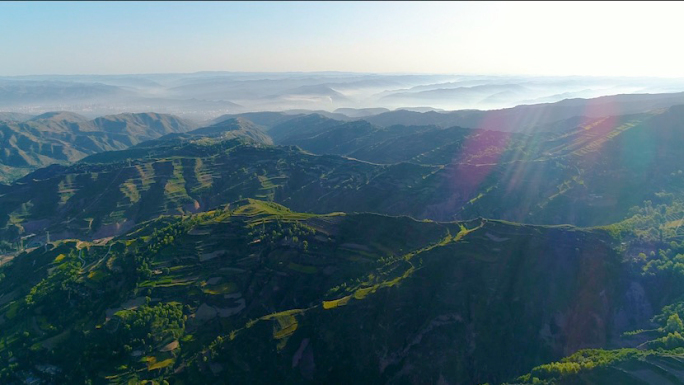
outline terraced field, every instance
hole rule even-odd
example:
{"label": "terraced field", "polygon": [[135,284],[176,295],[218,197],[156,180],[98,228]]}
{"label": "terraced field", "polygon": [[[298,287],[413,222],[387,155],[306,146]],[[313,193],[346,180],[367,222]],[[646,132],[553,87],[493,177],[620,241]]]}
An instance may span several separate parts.
{"label": "terraced field", "polygon": [[[510,258],[532,231],[552,231],[489,221],[458,223],[419,222],[406,217],[388,217],[371,214],[339,214],[319,215],[295,212],[271,202],[243,200],[213,211],[187,216],[165,216],[140,224],[122,236],[105,243],[61,241],[19,257],[7,272],[17,279],[0,281],[2,292],[15,292],[0,308],[4,325],[1,340],[9,341],[3,346],[15,346],[23,337],[17,333],[27,327],[36,332],[27,338],[42,346],[50,365],[69,368],[91,349],[63,351],[81,330],[88,332],[77,339],[83,346],[131,346],[131,350],[97,361],[97,366],[68,371],[71,376],[92,375],[117,382],[175,372],[190,376],[210,376],[228,370],[239,383],[245,372],[224,359],[227,347],[269,336],[250,356],[265,354],[268,345],[284,357],[296,356],[304,338],[313,338],[315,320],[343,311],[333,319],[344,320],[348,311],[361,312],[389,295],[400,295],[395,303],[408,306],[414,301],[405,296],[435,266],[448,262],[495,267]],[[153,323],[144,344],[130,336],[137,333],[130,322],[153,312],[179,312],[178,325],[156,332]],[[49,326],[40,314],[49,311],[53,314]],[[201,358],[209,351],[215,352],[208,363]],[[305,347],[299,359],[308,360]],[[247,357],[252,372],[256,362]],[[295,370],[286,377],[299,376]],[[72,334],[70,342],[61,339]]]}

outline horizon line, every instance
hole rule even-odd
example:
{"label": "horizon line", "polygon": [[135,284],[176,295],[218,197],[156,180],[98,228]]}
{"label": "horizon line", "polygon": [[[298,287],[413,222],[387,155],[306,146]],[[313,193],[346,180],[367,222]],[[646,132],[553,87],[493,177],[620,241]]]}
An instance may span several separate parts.
{"label": "horizon line", "polygon": [[541,74],[537,75],[516,73],[456,73],[424,72],[374,72],[352,71],[325,70],[313,71],[260,71],[202,70],[191,72],[159,72],[137,73],[114,73],[110,74],[102,73],[79,73],[75,74],[53,73],[28,74],[20,75],[4,75],[0,74],[0,78],[48,77],[75,77],[94,76],[105,77],[109,76],[113,77],[122,76],[154,76],[220,74],[251,75],[268,75],[275,74],[280,75],[295,74],[299,75],[312,74],[366,75],[375,76],[454,76],[473,77],[477,76],[498,77],[544,78],[599,78],[622,79],[684,79],[684,76],[624,75],[619,76],[611,75],[563,75]]}

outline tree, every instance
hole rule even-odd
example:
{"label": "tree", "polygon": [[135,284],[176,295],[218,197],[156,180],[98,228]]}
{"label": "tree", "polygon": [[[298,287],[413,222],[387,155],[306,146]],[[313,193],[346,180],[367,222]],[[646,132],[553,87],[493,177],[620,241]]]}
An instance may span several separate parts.
{"label": "tree", "polygon": [[670,316],[667,321],[666,325],[665,330],[670,333],[676,332],[680,332],[684,331],[684,324],[677,313],[675,313]]}

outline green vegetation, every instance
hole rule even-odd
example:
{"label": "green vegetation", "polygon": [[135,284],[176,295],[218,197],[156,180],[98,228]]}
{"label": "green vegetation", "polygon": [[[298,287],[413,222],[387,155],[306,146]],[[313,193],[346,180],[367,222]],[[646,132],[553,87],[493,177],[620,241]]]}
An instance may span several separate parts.
{"label": "green vegetation", "polygon": [[[341,123],[316,116],[291,119],[266,133],[245,120],[231,120],[190,132],[178,125],[149,127],[142,120],[167,119],[162,116],[113,117],[97,122],[82,121],[75,126],[103,125],[107,132],[139,133],[158,138],[142,143],[107,142],[112,152],[96,145],[81,162],[41,168],[18,182],[0,186],[0,383],[19,383],[31,378],[57,383],[450,383],[676,383],[684,371],[684,194],[679,110],[591,120],[576,127],[560,121],[555,132],[508,133],[455,127],[411,126],[378,127],[363,121]],[[45,123],[70,135],[69,127],[55,121]]]}
{"label": "green vegetation", "polygon": [[[359,343],[358,338],[335,340],[336,330],[363,326],[364,333],[388,333],[387,349],[396,345],[401,335],[394,328],[406,325],[419,336],[442,323],[460,325],[465,302],[442,294],[444,283],[457,282],[456,293],[466,293],[478,287],[483,293],[500,290],[494,282],[481,279],[523,257],[520,246],[537,256],[549,239],[568,232],[566,228],[539,228],[493,221],[442,223],[371,214],[321,215],[297,213],[276,203],[251,200],[237,201],[218,210],[183,216],[164,216],[143,223],[105,244],[68,241],[22,253],[2,269],[7,278],[0,282],[2,293],[15,293],[0,309],[4,322],[0,338],[0,360],[16,359],[2,372],[5,379],[17,378],[23,370],[42,376],[32,365],[53,365],[59,368],[59,381],[105,380],[114,382],[210,379],[219,367],[238,382],[247,380],[253,372],[235,364],[230,354],[242,350],[251,369],[259,356],[263,365],[272,365],[280,359],[268,353],[271,347],[276,354],[292,355],[305,336],[323,338],[330,344],[320,362],[339,360],[336,344],[351,347]],[[386,320],[371,326],[368,311],[389,300],[409,317],[400,323],[389,322],[390,307],[380,314]],[[490,362],[488,356],[501,341],[482,339],[478,362]],[[492,327],[486,319],[499,319],[486,312],[474,317],[481,322],[479,334]],[[465,362],[467,351],[459,348],[447,354],[456,362]],[[489,274],[471,274],[468,279],[443,276],[493,268]],[[414,315],[414,301],[425,303],[428,297],[437,302]],[[598,233],[581,239],[581,243],[600,245]],[[491,376],[491,380],[512,373],[510,367],[503,367]],[[435,368],[416,362],[417,370],[431,373]],[[275,373],[264,371],[257,380],[269,381]],[[601,257],[615,263],[608,248]],[[526,269],[540,273],[545,269],[531,266]],[[526,338],[539,338],[532,328]],[[374,372],[367,375],[379,379],[383,372]],[[464,338],[463,332],[456,332],[452,338]],[[260,306],[247,306],[258,298]],[[254,346],[246,351],[234,346]],[[513,340],[504,346],[518,346]],[[432,320],[425,326],[423,316]],[[467,375],[459,370],[454,375]]]}

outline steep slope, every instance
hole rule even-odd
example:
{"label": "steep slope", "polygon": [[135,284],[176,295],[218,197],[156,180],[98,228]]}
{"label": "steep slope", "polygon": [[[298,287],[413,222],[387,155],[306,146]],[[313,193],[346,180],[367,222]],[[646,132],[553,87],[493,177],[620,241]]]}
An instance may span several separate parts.
{"label": "steep slope", "polygon": [[[256,377],[259,382],[271,382],[277,377],[287,383],[310,382],[413,383],[477,383],[501,381],[545,357],[560,356],[579,347],[600,346],[609,338],[613,315],[623,304],[621,298],[624,287],[619,274],[619,258],[593,234],[564,229],[523,228],[495,222],[473,223],[449,229],[442,240],[407,254],[370,274],[362,281],[326,298],[320,306],[299,306],[295,312],[277,312],[223,340],[210,363],[219,365],[233,381],[243,384]],[[200,365],[206,373],[211,378],[209,366]],[[366,230],[361,220],[354,224]],[[262,345],[271,336],[271,345]],[[277,368],[275,374],[266,367]],[[376,227],[387,228],[387,222]]]}
{"label": "steep slope", "polygon": [[223,203],[243,197],[252,197],[282,202],[300,210],[319,212],[342,210],[355,211],[377,210],[395,212],[412,211],[421,193],[419,185],[428,186],[432,181],[425,179],[440,168],[405,164],[382,166],[331,156],[316,156],[304,153],[295,148],[265,146],[246,139],[219,139],[173,136],[137,146],[126,150],[93,155],[72,166],[54,166],[36,171],[9,187],[0,198],[0,215],[4,237],[11,237],[49,230],[56,237],[87,236],[96,238],[119,233],[134,224],[166,213],[185,213],[214,208]]}
{"label": "steep slope", "polygon": [[215,138],[219,137],[223,138],[246,137],[260,143],[268,144],[272,144],[273,142],[271,138],[252,122],[243,118],[234,118],[232,119],[225,120],[210,126],[197,129],[187,133],[187,137],[199,137],[201,136]]}
{"label": "steep slope", "polygon": [[307,132],[308,136],[304,137],[305,133],[301,133],[299,129],[295,134],[279,140],[279,144],[290,145],[297,145],[308,151],[319,154],[335,154],[342,155],[347,153],[356,148],[354,142],[363,142],[367,140],[367,137],[377,130],[367,122],[363,121],[356,121],[334,125],[323,132]]}
{"label": "steep slope", "polygon": [[[457,127],[442,129],[431,126],[393,126],[379,132],[378,140],[371,141],[367,140],[347,155],[350,157],[380,163],[410,162],[420,164],[448,165],[453,162],[475,161],[469,155],[484,157],[489,152],[500,154],[516,144],[522,136],[487,130],[475,130]],[[467,148],[471,143],[479,143],[477,151]],[[465,152],[471,152],[467,156]]]}
{"label": "steep slope", "polygon": [[291,119],[279,124],[275,125],[268,130],[269,135],[273,138],[274,142],[279,144],[287,142],[295,143],[299,140],[312,137],[327,131],[344,123],[338,120],[328,118],[318,114],[310,114]]}
{"label": "steep slope", "polygon": [[279,112],[263,111],[265,112],[255,112],[239,114],[230,114],[222,115],[214,119],[210,123],[210,125],[214,125],[230,119],[239,118],[247,119],[258,126],[268,131],[272,127],[284,122],[302,116],[300,115],[292,115]]}
{"label": "steep slope", "polygon": [[0,154],[0,165],[4,171],[0,175],[0,180],[10,181],[39,167],[51,164],[72,162],[94,153],[126,148],[145,140],[152,139],[171,132],[184,132],[191,128],[191,124],[170,115],[152,114],[123,114],[115,116],[108,116],[90,120],[79,115],[67,112],[53,112],[43,114],[21,122],[8,122],[0,123],[0,143],[4,151]]}
{"label": "steep slope", "polygon": [[[304,117],[293,119],[272,128],[269,133],[277,144],[298,146],[305,150],[318,154],[335,154],[375,163],[390,164],[402,162],[409,162],[421,164],[448,164],[458,157],[459,147],[468,137],[482,135],[499,137],[501,141],[508,141],[513,139],[510,134],[490,131],[480,133],[470,129],[455,128],[444,129],[433,126],[411,126],[397,125],[389,127],[381,127],[375,126],[364,120],[345,122],[328,119],[318,115],[309,115]],[[500,143],[504,148],[509,143]]]}
{"label": "steep slope", "polygon": [[601,346],[625,329],[619,325],[619,313],[633,314],[635,327],[641,327],[651,314],[637,315],[640,304],[626,299],[633,285],[606,233],[568,227],[538,227],[483,220],[460,223],[417,222],[409,218],[364,214],[311,215],[293,212],[276,204],[249,200],[237,202],[216,211],[183,217],[165,217],[143,224],[107,244],[71,241],[58,242],[20,255],[2,270],[0,309],[4,328],[0,329],[0,375],[5,382],[27,373],[64,382],[105,381],[118,383],[146,379],[212,383],[346,383],[404,383],[423,382],[472,383],[503,381],[524,373],[532,367],[584,347]]}
{"label": "steep slope", "polygon": [[124,136],[130,138],[131,145],[172,133],[179,133],[187,131],[195,126],[193,124],[171,115],[152,113],[135,113],[131,114],[123,114],[104,116],[93,120],[93,124],[100,130],[112,134],[119,134]]}

